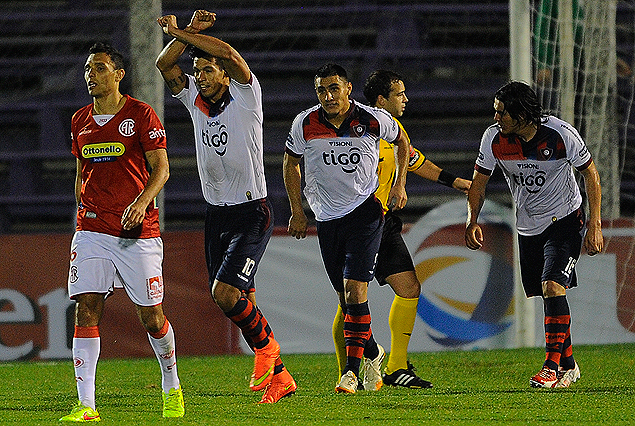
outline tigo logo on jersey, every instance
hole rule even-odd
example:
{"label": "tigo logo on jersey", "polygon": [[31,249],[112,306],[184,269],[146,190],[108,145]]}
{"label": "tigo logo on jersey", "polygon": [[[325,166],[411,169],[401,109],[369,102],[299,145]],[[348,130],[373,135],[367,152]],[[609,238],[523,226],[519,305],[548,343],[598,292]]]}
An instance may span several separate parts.
{"label": "tigo logo on jersey", "polygon": [[91,159],[94,162],[103,162],[116,160],[116,157],[122,156],[125,152],[125,146],[119,142],[107,142],[103,143],[88,144],[82,147],[82,156],[87,159]]}
{"label": "tigo logo on jersey", "polygon": [[357,168],[357,164],[361,163],[361,156],[360,149],[356,147],[349,148],[349,152],[344,152],[336,153],[333,149],[329,152],[323,152],[323,161],[325,165],[330,166],[332,165],[337,166],[341,166],[342,171],[346,173],[353,173]]}

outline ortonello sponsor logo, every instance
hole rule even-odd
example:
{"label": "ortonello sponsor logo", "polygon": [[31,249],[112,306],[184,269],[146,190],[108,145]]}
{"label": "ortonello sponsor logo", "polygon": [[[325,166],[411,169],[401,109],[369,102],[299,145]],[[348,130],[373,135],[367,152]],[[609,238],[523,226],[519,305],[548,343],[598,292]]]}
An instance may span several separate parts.
{"label": "ortonello sponsor logo", "polygon": [[125,146],[119,142],[104,142],[102,143],[88,144],[82,147],[82,156],[87,159],[91,159],[93,162],[114,161],[117,157],[122,156],[125,152]]}

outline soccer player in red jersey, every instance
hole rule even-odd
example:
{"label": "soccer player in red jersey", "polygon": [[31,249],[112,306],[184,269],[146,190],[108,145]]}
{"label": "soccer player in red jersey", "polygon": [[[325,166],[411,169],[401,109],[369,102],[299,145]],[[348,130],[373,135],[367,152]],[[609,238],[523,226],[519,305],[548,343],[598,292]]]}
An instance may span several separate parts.
{"label": "soccer player in red jersey", "polygon": [[[601,191],[599,175],[590,153],[578,132],[573,126],[551,115],[546,115],[533,89],[525,83],[513,81],[500,88],[494,95],[494,118],[496,122],[484,132],[468,198],[468,214],[465,237],[467,247],[474,250],[479,249],[485,244],[483,232],[477,220],[485,199],[486,185],[495,167],[499,166],[503,172],[517,208],[516,227],[518,234],[522,283],[527,297],[539,296],[543,297],[546,355],[542,369],[530,379],[530,386],[544,388],[567,387],[580,377],[580,369],[573,356],[570,328],[571,317],[566,295],[567,289],[577,286],[576,264],[583,245],[590,256],[601,252],[604,244],[601,227]],[[574,174],[574,168],[582,174],[588,199],[588,221],[583,207],[581,193]]]}
{"label": "soccer player in red jersey", "polygon": [[119,85],[125,74],[122,55],[109,44],[97,43],[91,47],[84,68],[84,77],[93,102],[77,111],[73,116],[71,126],[72,152],[77,158],[75,194],[78,205],[76,231],[72,241],[68,286],[69,296],[76,301],[73,355],[79,401],[70,414],[62,417],[60,421],[97,421],[101,418],[95,408],[95,373],[100,351],[99,326],[106,298],[117,287],[123,287],[134,304],[161,367],[164,417],[180,417],[184,415],[183,397],[177,372],[174,332],[162,309],[164,293],[162,271],[163,249],[155,198],[169,177],[169,166],[166,148],[166,135],[161,122],[150,106],[120,92]]}

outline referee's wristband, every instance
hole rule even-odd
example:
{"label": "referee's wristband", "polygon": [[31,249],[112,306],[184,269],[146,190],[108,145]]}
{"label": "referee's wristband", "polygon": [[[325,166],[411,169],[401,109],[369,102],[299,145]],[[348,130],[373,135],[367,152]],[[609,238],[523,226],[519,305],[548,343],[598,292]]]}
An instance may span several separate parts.
{"label": "referee's wristband", "polygon": [[441,184],[449,187],[453,187],[453,183],[456,178],[456,176],[442,169],[437,180],[437,182]]}

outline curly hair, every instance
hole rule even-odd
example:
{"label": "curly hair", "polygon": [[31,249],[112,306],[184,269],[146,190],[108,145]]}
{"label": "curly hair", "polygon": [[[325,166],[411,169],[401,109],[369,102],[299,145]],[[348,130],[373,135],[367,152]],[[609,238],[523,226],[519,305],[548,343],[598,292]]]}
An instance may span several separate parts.
{"label": "curly hair", "polygon": [[542,106],[535,92],[530,86],[523,82],[517,81],[512,81],[501,87],[495,94],[495,98],[504,104],[505,110],[515,120],[524,121],[528,123],[532,123],[537,125],[543,120],[544,116]]}

